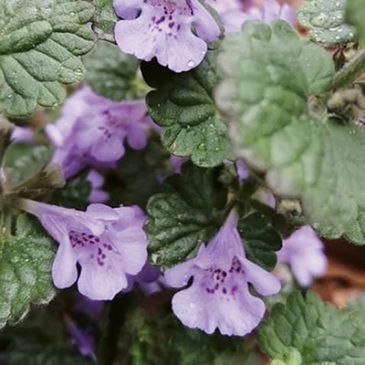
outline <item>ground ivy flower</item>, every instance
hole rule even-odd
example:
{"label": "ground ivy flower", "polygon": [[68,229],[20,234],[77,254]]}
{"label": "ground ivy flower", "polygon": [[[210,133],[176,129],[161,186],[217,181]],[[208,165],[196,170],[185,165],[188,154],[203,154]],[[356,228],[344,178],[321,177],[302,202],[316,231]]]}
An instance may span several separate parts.
{"label": "ground ivy flower", "polygon": [[102,204],[90,204],[85,212],[46,204],[30,200],[23,200],[22,209],[36,216],[51,236],[60,244],[53,264],[52,271],[53,280],[56,287],[61,289],[73,285],[76,281],[78,276],[77,263],[81,266],[81,272],[77,282],[80,293],[94,300],[105,300],[112,299],[117,293],[126,288],[128,284],[127,275],[136,275],[142,270],[147,258],[147,239],[143,230],[144,218],[143,214],[138,207],[127,207],[111,208]]}
{"label": "ground ivy flower", "polygon": [[60,165],[66,179],[75,175],[86,166],[97,168],[114,167],[115,163],[125,154],[124,144],[126,139],[129,146],[135,149],[143,149],[147,142],[146,131],[148,127],[146,121],[146,106],[143,100],[126,101],[117,103],[95,94],[87,85],[73,94],[63,106],[61,118],[53,125],[47,126],[46,132],[56,147],[52,161]]}
{"label": "ground ivy flower", "polygon": [[292,271],[299,284],[304,287],[308,287],[312,282],[313,278],[321,276],[325,273],[327,265],[327,260],[324,251],[324,247],[322,242],[310,226],[305,226],[295,231],[289,238],[283,240],[283,247],[278,253],[278,260],[282,263],[289,264]]}
{"label": "ground ivy flower", "polygon": [[235,212],[233,211],[217,234],[207,246],[201,245],[196,257],[165,271],[165,278],[167,285],[178,288],[187,285],[188,281],[193,277],[192,285],[174,295],[172,302],[173,311],[183,324],[191,328],[198,328],[209,334],[213,333],[217,327],[223,335],[234,335],[243,336],[249,333],[259,324],[265,312],[265,306],[263,301],[249,292],[249,283],[251,283],[257,292],[262,295],[271,295],[277,293],[280,289],[280,282],[276,277],[250,261],[246,259],[241,239],[237,230],[237,218]]}
{"label": "ground ivy flower", "polygon": [[207,43],[215,40],[220,34],[219,26],[206,8],[197,0],[114,0],[114,7],[116,14],[123,19],[117,22],[114,32],[116,41],[120,49],[124,52],[134,55],[138,58],[149,62],[155,56],[160,64],[167,67],[176,72],[187,71],[199,65],[207,51]]}

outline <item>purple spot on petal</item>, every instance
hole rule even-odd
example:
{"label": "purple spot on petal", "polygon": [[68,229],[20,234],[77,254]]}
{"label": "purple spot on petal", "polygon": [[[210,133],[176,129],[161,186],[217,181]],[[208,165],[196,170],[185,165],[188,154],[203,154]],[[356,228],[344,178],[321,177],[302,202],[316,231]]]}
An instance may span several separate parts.
{"label": "purple spot on petal", "polygon": [[165,21],[165,16],[162,16],[158,21],[157,19],[156,24],[159,24]]}

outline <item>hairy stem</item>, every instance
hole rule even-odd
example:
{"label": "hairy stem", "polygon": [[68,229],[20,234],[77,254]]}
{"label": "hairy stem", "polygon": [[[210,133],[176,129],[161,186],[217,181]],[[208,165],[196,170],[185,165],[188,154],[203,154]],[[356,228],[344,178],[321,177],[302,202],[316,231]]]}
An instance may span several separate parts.
{"label": "hairy stem", "polygon": [[361,49],[348,63],[344,65],[344,67],[337,72],[334,77],[334,88],[336,89],[350,85],[358,79],[365,71],[365,49]]}

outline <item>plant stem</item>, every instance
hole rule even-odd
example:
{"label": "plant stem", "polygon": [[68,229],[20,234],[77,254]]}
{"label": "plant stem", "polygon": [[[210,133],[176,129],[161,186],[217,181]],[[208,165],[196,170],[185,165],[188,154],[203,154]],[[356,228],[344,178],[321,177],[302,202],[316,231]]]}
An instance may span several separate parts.
{"label": "plant stem", "polygon": [[365,71],[365,49],[361,49],[348,63],[344,65],[344,67],[337,72],[334,77],[334,88],[336,89],[350,85],[358,79]]}

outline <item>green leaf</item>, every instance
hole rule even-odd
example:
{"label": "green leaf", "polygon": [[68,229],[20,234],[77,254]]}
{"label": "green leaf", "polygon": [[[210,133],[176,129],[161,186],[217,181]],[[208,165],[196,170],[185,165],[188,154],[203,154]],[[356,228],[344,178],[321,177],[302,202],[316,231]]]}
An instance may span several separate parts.
{"label": "green leaf", "polygon": [[117,21],[117,17],[114,11],[113,6],[113,0],[94,0],[94,4],[96,9],[93,24],[93,28],[97,35],[102,39],[107,40],[114,43],[114,30],[115,22]]}
{"label": "green leaf", "polygon": [[218,112],[213,99],[213,90],[220,78],[216,71],[215,59],[217,51],[209,51],[205,60],[193,71],[177,74],[160,67],[145,66],[143,70],[146,82],[157,89],[148,94],[146,99],[149,113],[156,123],[164,128],[161,137],[164,145],[170,152],[177,156],[190,157],[195,164],[202,167],[212,167],[221,164],[224,159],[230,157],[230,146],[226,135],[227,129],[226,123]]}
{"label": "green leaf", "polygon": [[51,267],[55,251],[55,247],[53,243],[37,225],[34,220],[24,215],[20,215],[17,221],[16,232],[16,236],[2,236],[0,244],[0,328],[4,326],[7,322],[16,322],[25,316],[28,311],[31,304],[46,304],[52,299],[55,293],[52,283],[51,274]]}
{"label": "green leaf", "polygon": [[135,85],[137,80],[136,75],[138,67],[138,60],[134,57],[121,52],[117,46],[104,42],[98,42],[96,48],[88,55],[84,59],[85,66],[87,70],[86,77],[86,81],[92,88],[95,92],[107,98],[118,101],[137,98],[138,94]]}
{"label": "green leaf", "polygon": [[238,225],[239,232],[243,240],[246,255],[249,260],[268,270],[272,270],[275,266],[277,260],[275,252],[281,249],[281,238],[280,236],[270,223],[270,220],[260,213],[253,213],[239,220]]}
{"label": "green leaf", "polygon": [[365,328],[362,323],[361,313],[348,309],[338,310],[333,305],[323,303],[318,296],[310,292],[303,294],[295,292],[289,296],[286,305],[280,304],[275,305],[270,319],[263,323],[259,331],[260,347],[272,359],[287,361],[286,364],[291,364],[288,359],[295,357],[295,350],[299,352],[302,358],[302,364],[321,365],[325,364],[348,365],[360,365],[365,363]]}
{"label": "green leaf", "polygon": [[155,264],[163,268],[172,266],[194,256],[201,243],[207,243],[218,230],[223,219],[222,213],[226,200],[227,191],[217,183],[218,169],[205,169],[199,168],[190,163],[185,163],[181,175],[175,175],[167,179],[164,183],[161,192],[152,196],[147,206],[148,220],[145,229],[148,235],[150,259]]}
{"label": "green leaf", "polygon": [[365,43],[365,21],[364,23],[365,15],[365,4],[363,0],[347,0],[346,13],[346,18],[349,23],[354,25],[360,42],[364,45]]}
{"label": "green leaf", "polygon": [[65,97],[65,92],[62,86],[82,81],[84,68],[79,56],[86,54],[93,47],[94,37],[87,24],[94,12],[94,8],[88,1],[74,0],[0,0],[0,111],[4,111],[10,117],[25,117],[33,112],[37,104],[46,107],[52,107],[62,103]]}
{"label": "green leaf", "polygon": [[345,22],[345,8],[348,0],[306,0],[302,6],[298,9],[297,16],[298,22],[304,27],[308,29],[311,37],[314,41],[330,45],[339,45],[354,41],[355,39],[355,28]]}
{"label": "green leaf", "polygon": [[35,146],[32,144],[14,143],[6,151],[4,168],[6,172],[9,176],[12,184],[17,184],[31,177],[45,165],[48,163],[51,157],[52,151],[48,146],[43,145]]}
{"label": "green leaf", "polygon": [[279,21],[270,26],[257,23],[248,23],[243,33],[226,39],[223,43],[223,52],[218,60],[227,77],[217,90],[216,98],[221,108],[232,121],[230,134],[238,156],[242,157],[250,166],[266,173],[266,181],[275,194],[286,198],[301,199],[304,214],[316,230],[323,236],[329,238],[336,238],[343,235],[354,243],[365,244],[365,197],[362,183],[365,178],[365,156],[362,152],[365,144],[365,131],[359,127],[341,124],[334,119],[320,120],[308,106],[310,96],[327,92],[332,84],[333,64],[329,55],[319,47],[305,40],[300,40],[296,33],[284,22]]}

